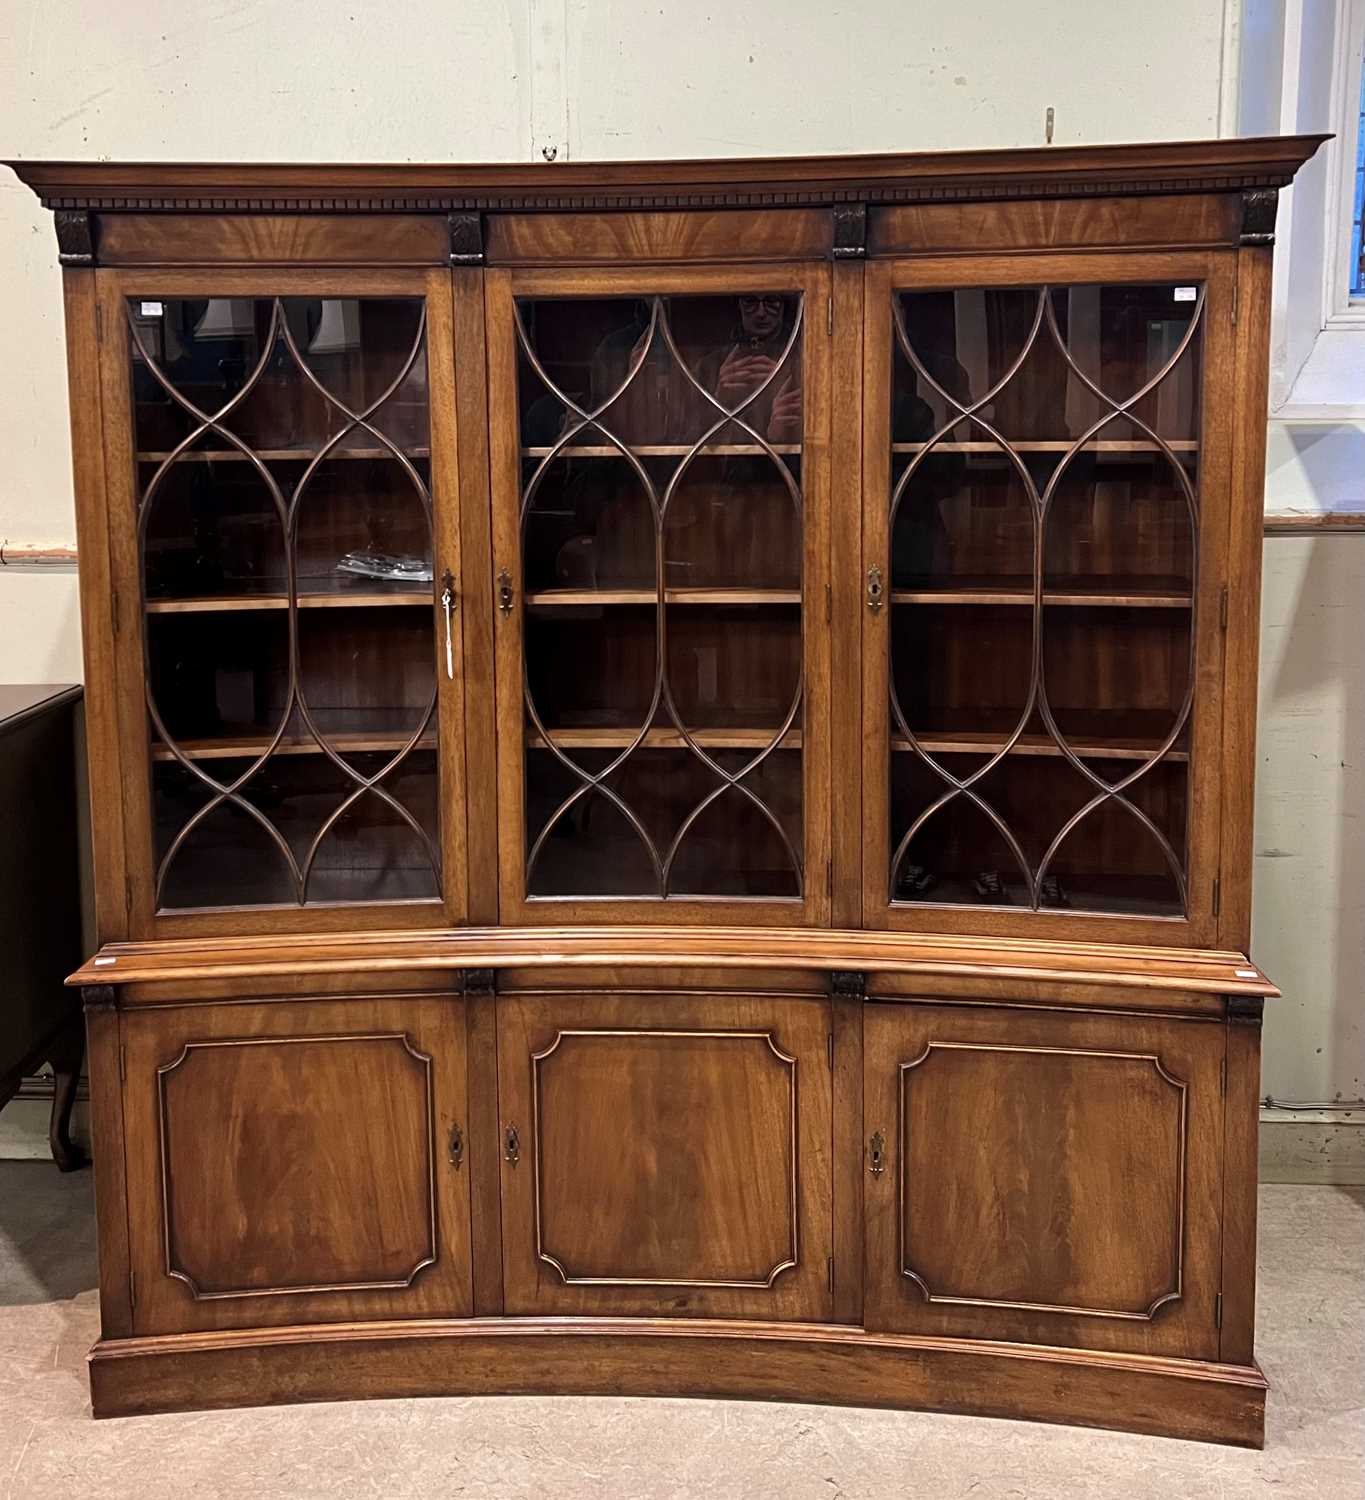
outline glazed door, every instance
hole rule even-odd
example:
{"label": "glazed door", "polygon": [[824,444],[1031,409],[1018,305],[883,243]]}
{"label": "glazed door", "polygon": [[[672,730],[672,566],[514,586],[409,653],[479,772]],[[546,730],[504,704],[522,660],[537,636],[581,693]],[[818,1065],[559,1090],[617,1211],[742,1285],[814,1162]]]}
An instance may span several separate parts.
{"label": "glazed door", "polygon": [[126,779],[129,902],[134,934],[429,925],[463,920],[465,904],[458,528],[449,275],[435,272],[364,273],[113,271],[99,273],[122,735],[131,767]]}
{"label": "glazed door", "polygon": [[597,920],[821,923],[829,912],[826,437],[828,420],[827,268],[784,265],[599,272],[490,270],[487,277],[495,548],[501,916],[510,923]]}
{"label": "glazed door", "polygon": [[497,1001],[505,1304],[508,1315],[622,1315],[820,1321],[832,1316],[831,1077],[828,1062],[829,1008],[820,997],[568,994],[501,995]]}
{"label": "glazed door", "polygon": [[864,585],[864,921],[871,926],[1173,944],[1212,943],[1218,902],[1220,694],[1230,451],[1233,258],[1202,253],[935,259],[869,264],[866,287]]}
{"label": "glazed door", "polygon": [[868,1005],[865,1012],[866,1324],[869,1330],[1085,1347],[1217,1359],[1223,1111],[1220,1084],[1225,1029],[1216,1022],[908,1003]]}
{"label": "glazed door", "polygon": [[138,1334],[391,1318],[467,1316],[472,1307],[463,999],[426,995],[372,1000],[271,1001],[138,1010],[123,1014],[124,1110],[134,1330]]}

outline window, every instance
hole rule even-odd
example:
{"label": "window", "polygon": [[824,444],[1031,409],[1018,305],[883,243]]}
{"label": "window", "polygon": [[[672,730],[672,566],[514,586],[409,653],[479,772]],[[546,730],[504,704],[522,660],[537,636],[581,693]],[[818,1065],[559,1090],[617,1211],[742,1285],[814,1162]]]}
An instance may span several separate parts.
{"label": "window", "polygon": [[1362,204],[1365,199],[1365,65],[1361,69],[1359,96],[1359,105],[1356,138],[1352,231],[1350,254],[1350,294],[1353,299],[1365,297],[1365,249],[1362,245]]}

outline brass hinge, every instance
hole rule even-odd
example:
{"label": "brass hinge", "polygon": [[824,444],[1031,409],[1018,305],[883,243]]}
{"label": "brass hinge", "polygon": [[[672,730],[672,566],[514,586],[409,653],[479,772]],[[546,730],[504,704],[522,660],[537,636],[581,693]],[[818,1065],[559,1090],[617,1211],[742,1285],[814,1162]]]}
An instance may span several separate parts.
{"label": "brass hinge", "polygon": [[128,1280],[129,1288],[130,1308],[136,1308],[137,1299],[136,1292],[136,1281],[135,1272],[130,1269]]}
{"label": "brass hinge", "polygon": [[1220,617],[1220,629],[1226,633],[1229,621],[1229,592],[1228,585],[1224,584],[1221,589],[1219,619]]}
{"label": "brass hinge", "polygon": [[1220,1095],[1225,1096],[1227,1087],[1227,1060],[1225,1055],[1220,1061]]}
{"label": "brass hinge", "polygon": [[827,335],[832,336],[834,331],[834,301],[831,293],[827,298]]}
{"label": "brass hinge", "polygon": [[827,1258],[827,1283],[829,1292],[832,1294],[835,1288],[834,1271],[834,1260],[832,1256]]}
{"label": "brass hinge", "polygon": [[826,620],[826,625],[832,624],[832,585],[826,583],[825,588]]}
{"label": "brass hinge", "polygon": [[131,917],[134,905],[131,876],[126,875],[124,882],[125,908],[125,915]]}
{"label": "brass hinge", "polygon": [[102,345],[104,338],[104,328],[103,309],[101,304],[96,304],[96,334],[97,344]]}
{"label": "brass hinge", "polygon": [[827,1034],[827,1058],[829,1069],[833,1072],[834,1062],[834,1035],[832,1031]]}
{"label": "brass hinge", "polygon": [[120,632],[120,619],[119,596],[117,588],[111,590],[110,598],[111,624],[113,635],[118,636]]}
{"label": "brass hinge", "polygon": [[119,1075],[120,1083],[126,1082],[126,1047],[121,1045],[119,1048]]}
{"label": "brass hinge", "polygon": [[827,897],[832,903],[834,887],[834,875],[832,858],[827,862],[826,871],[826,891]]}
{"label": "brass hinge", "polygon": [[1234,280],[1232,291],[1231,306],[1231,324],[1235,327],[1238,321],[1239,281]]}
{"label": "brass hinge", "polygon": [[1215,1327],[1221,1331],[1223,1317],[1223,1294],[1220,1290],[1215,1297]]}
{"label": "brass hinge", "polygon": [[1212,895],[1212,914],[1216,917],[1220,916],[1221,904],[1221,874],[1214,876]]}

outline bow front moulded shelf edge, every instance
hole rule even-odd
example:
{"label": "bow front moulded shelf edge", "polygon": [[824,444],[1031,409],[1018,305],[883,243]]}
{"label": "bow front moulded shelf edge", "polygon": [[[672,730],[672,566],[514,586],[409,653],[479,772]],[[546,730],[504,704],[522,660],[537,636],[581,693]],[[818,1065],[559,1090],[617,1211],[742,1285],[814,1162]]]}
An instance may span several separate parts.
{"label": "bow front moulded shelf edge", "polygon": [[1261,1007],[1278,993],[1247,955],[1263,417],[1275,197],[1320,138],[704,162],[353,166],[13,162],[54,216],[66,303],[100,950],[82,969],[96,1147],[102,1336],[90,1363],[96,1415],[372,1395],[595,1391],[814,1399],[1077,1422],[1245,1444],[1262,1441],[1265,1383],[1254,1361],[1256,1122]]}

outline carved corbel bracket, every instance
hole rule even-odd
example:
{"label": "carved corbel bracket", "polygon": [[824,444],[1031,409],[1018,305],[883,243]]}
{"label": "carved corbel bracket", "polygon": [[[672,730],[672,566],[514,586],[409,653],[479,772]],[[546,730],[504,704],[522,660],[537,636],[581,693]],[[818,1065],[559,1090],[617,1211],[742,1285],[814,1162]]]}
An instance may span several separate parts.
{"label": "carved corbel bracket", "polygon": [[1264,1006],[1264,997],[1259,995],[1231,995],[1226,998],[1226,1016],[1229,1023],[1257,1026],[1261,1026]]}
{"label": "carved corbel bracket", "polygon": [[447,215],[450,241],[449,261],[452,266],[467,265],[482,265],[485,259],[482,214],[478,212],[452,212]]}
{"label": "carved corbel bracket", "polygon": [[831,210],[833,226],[831,253],[832,259],[845,259],[864,258],[867,252],[867,203],[859,202],[835,205]]}
{"label": "carved corbel bracket", "polygon": [[89,210],[59,210],[54,211],[54,220],[57,238],[59,263],[64,267],[80,267],[93,268],[96,264],[93,220]]}
{"label": "carved corbel bracket", "polygon": [[1240,243],[1245,246],[1258,245],[1274,245],[1278,197],[1278,188],[1262,187],[1242,190],[1242,220],[1240,236]]}
{"label": "carved corbel bracket", "polygon": [[108,985],[89,985],[82,988],[83,1009],[88,1014],[94,1012],[109,1012],[116,1009],[116,996],[115,987]]}

